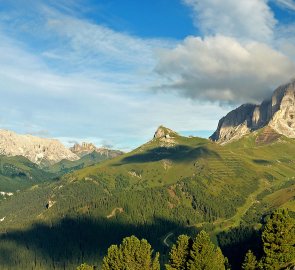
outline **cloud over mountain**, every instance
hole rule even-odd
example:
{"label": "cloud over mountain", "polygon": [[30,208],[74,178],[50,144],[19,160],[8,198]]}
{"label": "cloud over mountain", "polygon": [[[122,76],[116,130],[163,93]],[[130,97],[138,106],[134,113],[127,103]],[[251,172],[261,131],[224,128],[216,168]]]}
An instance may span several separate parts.
{"label": "cloud over mountain", "polygon": [[156,72],[167,79],[166,84],[161,85],[158,89],[165,91],[174,90],[185,96],[195,99],[213,101],[218,101],[224,103],[257,102],[266,97],[273,88],[281,83],[288,81],[294,75],[295,69],[295,64],[290,60],[285,55],[265,44],[253,41],[241,43],[233,38],[222,36],[213,36],[204,38],[196,37],[189,37],[172,50],[162,50],[159,54],[159,62],[156,68]]}

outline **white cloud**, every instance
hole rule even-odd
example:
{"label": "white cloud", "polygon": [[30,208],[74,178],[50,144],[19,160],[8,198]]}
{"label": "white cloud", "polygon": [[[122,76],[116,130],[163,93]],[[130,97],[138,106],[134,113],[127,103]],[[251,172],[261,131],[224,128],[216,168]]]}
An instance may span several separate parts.
{"label": "white cloud", "polygon": [[274,0],[276,3],[285,8],[295,11],[295,2],[292,0]]}
{"label": "white cloud", "polygon": [[270,8],[267,4],[267,0],[245,0],[241,1],[233,0],[205,0],[207,1],[199,0],[183,0],[185,3],[193,8],[195,24],[205,35],[220,34],[237,38],[254,40],[259,41],[268,41],[272,39],[273,32],[273,28],[276,23],[274,16]]}
{"label": "white cloud", "polygon": [[196,37],[189,37],[182,43],[172,50],[163,50],[159,55],[159,61],[156,71],[162,76],[167,77],[167,84],[159,86],[160,90],[168,91],[171,89],[176,91],[183,95],[194,99],[234,103],[247,102],[257,102],[270,95],[270,91],[280,84],[290,80],[295,74],[295,64],[284,55],[263,43],[253,42],[248,42],[242,43],[232,38],[220,36],[202,38]]}

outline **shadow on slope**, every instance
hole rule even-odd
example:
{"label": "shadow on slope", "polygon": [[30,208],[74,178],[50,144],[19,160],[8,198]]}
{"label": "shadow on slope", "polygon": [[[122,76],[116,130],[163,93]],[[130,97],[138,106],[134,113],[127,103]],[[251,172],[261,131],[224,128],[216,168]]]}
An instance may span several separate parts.
{"label": "shadow on slope", "polygon": [[202,146],[195,148],[183,145],[172,147],[159,147],[148,150],[145,152],[136,154],[123,158],[119,164],[114,164],[117,166],[130,163],[143,163],[160,161],[166,159],[176,162],[185,162],[195,160],[202,157],[206,157],[210,156],[219,157],[219,155],[217,152],[210,150],[206,147]]}
{"label": "shadow on slope", "polygon": [[102,256],[106,253],[107,249],[111,244],[120,243],[124,237],[135,235],[140,238],[145,238],[151,243],[152,247],[164,254],[168,253],[168,248],[163,245],[161,238],[169,232],[172,231],[176,233],[188,233],[194,230],[166,220],[156,218],[152,224],[128,224],[120,223],[117,219],[112,220],[104,218],[97,219],[85,218],[80,217],[75,219],[69,218],[65,218],[56,224],[48,225],[37,223],[27,230],[17,230],[4,233],[0,236],[0,265],[1,269],[75,269],[75,267],[83,262],[87,262],[96,264]]}
{"label": "shadow on slope", "polygon": [[244,226],[239,226],[241,227],[231,228],[230,230],[222,232],[217,235],[217,239],[220,247],[224,255],[228,258],[231,265],[231,269],[236,270],[240,269],[243,262],[246,254],[248,250],[252,250],[258,257],[262,255],[262,248],[260,232],[256,230],[252,227]]}

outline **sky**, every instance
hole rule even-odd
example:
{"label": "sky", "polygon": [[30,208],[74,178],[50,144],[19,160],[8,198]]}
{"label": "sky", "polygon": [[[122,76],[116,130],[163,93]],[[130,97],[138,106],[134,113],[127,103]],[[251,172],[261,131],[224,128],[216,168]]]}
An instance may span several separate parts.
{"label": "sky", "polygon": [[276,87],[295,78],[295,0],[287,0],[115,0],[0,0],[0,128],[61,140],[67,146],[83,141],[92,142],[98,145],[129,151],[151,139],[158,126],[163,125],[183,134],[207,137],[216,129],[219,119],[234,108],[244,103],[259,103],[270,95]]}

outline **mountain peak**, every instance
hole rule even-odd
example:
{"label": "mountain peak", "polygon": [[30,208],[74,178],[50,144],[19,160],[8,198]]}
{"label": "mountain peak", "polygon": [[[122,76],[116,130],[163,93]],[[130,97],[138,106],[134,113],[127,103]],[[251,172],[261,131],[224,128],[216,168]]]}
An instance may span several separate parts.
{"label": "mountain peak", "polygon": [[280,86],[274,91],[270,99],[265,100],[259,105],[249,104],[245,104],[234,110],[229,113],[219,121],[217,129],[210,138],[212,140],[223,144],[238,139],[251,132],[265,127],[269,127],[277,133],[291,138],[295,138],[295,79],[290,82]]}
{"label": "mountain peak", "polygon": [[109,157],[115,157],[124,153],[118,150],[111,150],[103,147],[101,148],[96,147],[93,143],[82,142],[81,144],[77,143],[72,147],[70,149],[72,152],[80,157],[82,157],[86,155],[94,152],[98,153],[102,155],[105,155]]}
{"label": "mountain peak", "polygon": [[161,125],[162,126],[159,126],[154,135],[154,139],[159,139],[164,138],[168,139],[179,135],[174,131]]}
{"label": "mountain peak", "polygon": [[40,138],[35,136],[29,135],[21,135],[9,130],[0,130],[0,155],[11,156],[23,156],[27,158],[34,163],[44,165],[53,164],[58,162],[63,159],[75,160],[80,158],[68,149],[59,141],[55,139]]}

